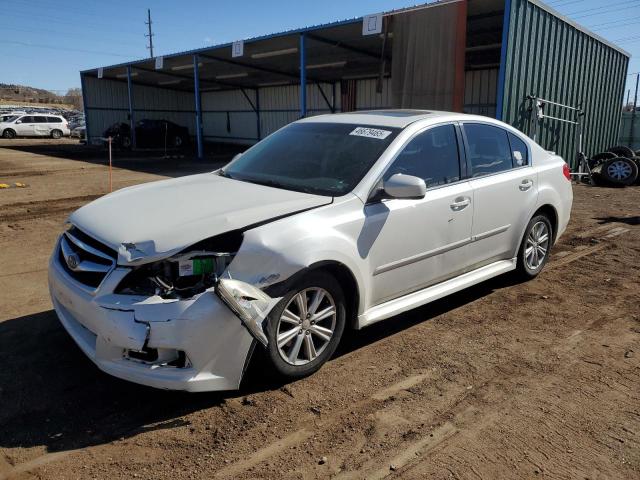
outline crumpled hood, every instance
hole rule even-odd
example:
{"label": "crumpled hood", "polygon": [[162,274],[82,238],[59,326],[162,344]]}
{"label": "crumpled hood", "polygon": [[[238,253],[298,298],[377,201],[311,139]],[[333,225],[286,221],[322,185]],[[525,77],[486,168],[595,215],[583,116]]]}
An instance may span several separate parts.
{"label": "crumpled hood", "polygon": [[331,203],[332,198],[274,188],[225,178],[213,173],[206,173],[134,186],[111,193],[84,206],[72,214],[68,220],[81,230],[117,251],[119,264],[140,264],[166,257],[194,243],[216,235],[297,212]]}

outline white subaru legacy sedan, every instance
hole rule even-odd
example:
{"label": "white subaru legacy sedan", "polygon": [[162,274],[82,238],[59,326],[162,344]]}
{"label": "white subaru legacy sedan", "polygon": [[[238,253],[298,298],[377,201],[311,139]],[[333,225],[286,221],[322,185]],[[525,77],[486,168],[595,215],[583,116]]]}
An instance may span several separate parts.
{"label": "white subaru legacy sedan", "polygon": [[334,354],[345,328],[360,329],[512,270],[529,279],[539,274],[549,258],[550,249],[567,226],[573,199],[568,166],[561,158],[546,151],[514,128],[486,117],[441,112],[400,110],[364,112],[313,117],[297,121],[268,136],[218,171],[125,188],[97,200],[73,212],[50,260],[49,281],[52,300],[60,321],[86,355],[104,371],[121,378],[159,388],[199,391],[237,389],[255,348],[262,348],[274,372],[290,380],[313,373]]}

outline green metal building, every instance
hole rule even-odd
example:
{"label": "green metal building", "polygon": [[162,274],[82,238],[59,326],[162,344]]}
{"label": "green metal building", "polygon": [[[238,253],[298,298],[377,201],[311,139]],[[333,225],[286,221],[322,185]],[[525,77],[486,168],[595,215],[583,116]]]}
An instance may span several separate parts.
{"label": "green metal building", "polygon": [[148,58],[81,72],[89,141],[98,141],[106,127],[115,122],[134,122],[141,119],[166,119],[188,127],[202,156],[203,142],[254,143],[282,126],[301,117],[334,112],[390,108],[414,108],[459,111],[497,117],[535,138],[544,148],[555,151],[573,164],[577,147],[577,126],[573,122],[581,120],[584,133],[583,151],[589,156],[617,143],[624,85],[630,55],[537,0],[439,0],[418,6],[222,44],[154,58]]}
{"label": "green metal building", "polygon": [[[532,103],[526,96],[536,96],[569,106],[580,106],[585,115],[581,118],[584,134],[583,150],[588,156],[602,151],[617,143],[620,126],[623,96],[629,58],[628,53],[563,16],[538,0],[506,0],[505,8],[501,63],[500,67],[497,117],[526,133],[533,135],[535,116],[530,110]],[[539,121],[537,141],[547,149],[558,151],[566,160],[574,161],[577,142],[577,129],[575,125],[561,121],[544,119]],[[559,118],[576,120],[576,112],[547,103],[545,114]]]}

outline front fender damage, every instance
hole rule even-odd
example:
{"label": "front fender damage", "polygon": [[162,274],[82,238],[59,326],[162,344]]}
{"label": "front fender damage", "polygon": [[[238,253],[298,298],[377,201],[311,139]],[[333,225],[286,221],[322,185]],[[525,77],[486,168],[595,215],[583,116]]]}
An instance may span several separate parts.
{"label": "front fender damage", "polygon": [[228,279],[220,279],[215,290],[220,299],[235,313],[252,336],[264,346],[268,346],[268,340],[264,328],[264,322],[271,311],[282,297],[277,298],[273,298],[269,296],[261,290],[247,283],[238,280]]}

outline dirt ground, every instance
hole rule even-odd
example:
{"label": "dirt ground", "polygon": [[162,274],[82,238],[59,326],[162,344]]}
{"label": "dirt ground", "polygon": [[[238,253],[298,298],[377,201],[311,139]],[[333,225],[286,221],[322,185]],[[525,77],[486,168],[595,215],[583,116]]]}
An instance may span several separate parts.
{"label": "dirt ground", "polygon": [[[623,479],[640,478],[640,187],[617,189],[576,186],[572,220],[544,272],[534,281],[519,284],[509,276],[499,278],[348,336],[334,358],[312,377],[285,385],[275,382],[254,362],[240,392],[199,394],[160,391],[121,381],[99,371],[78,349],[56,320],[47,292],[46,263],[67,213],[108,191],[108,176],[103,152],[88,151],[71,141],[0,141],[0,183],[23,182],[27,187],[0,190],[0,479],[62,478],[235,479],[262,478],[284,479],[435,478],[492,479],[496,478]],[[116,154],[114,188],[215,168],[226,156],[212,157],[207,162],[152,158],[125,159]]]}

